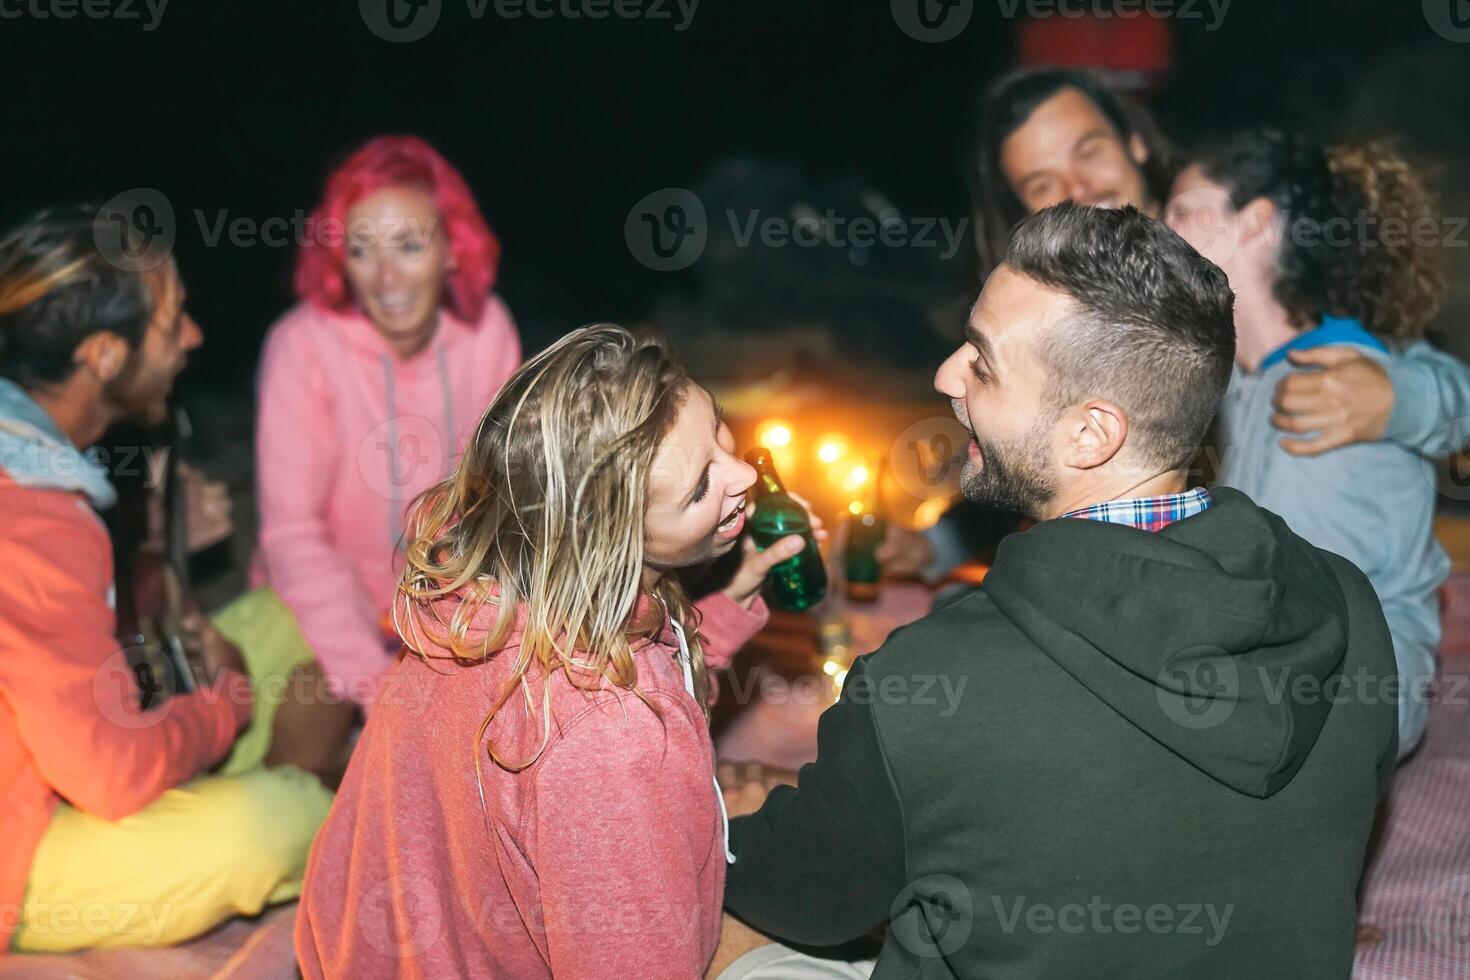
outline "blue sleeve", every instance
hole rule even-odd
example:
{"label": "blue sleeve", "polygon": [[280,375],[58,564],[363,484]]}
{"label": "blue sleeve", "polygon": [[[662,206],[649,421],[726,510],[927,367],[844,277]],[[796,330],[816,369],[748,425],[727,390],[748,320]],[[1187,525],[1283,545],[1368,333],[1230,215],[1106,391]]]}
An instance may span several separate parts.
{"label": "blue sleeve", "polygon": [[1422,341],[1417,341],[1392,355],[1386,366],[1394,391],[1394,400],[1383,438],[1426,457],[1444,456],[1458,451],[1470,441],[1470,370],[1461,360]]}

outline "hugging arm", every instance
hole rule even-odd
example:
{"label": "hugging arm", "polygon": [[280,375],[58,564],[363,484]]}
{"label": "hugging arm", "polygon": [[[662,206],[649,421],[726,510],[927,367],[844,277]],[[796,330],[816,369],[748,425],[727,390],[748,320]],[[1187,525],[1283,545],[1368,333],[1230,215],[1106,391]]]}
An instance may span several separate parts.
{"label": "hugging arm", "polygon": [[[1440,457],[1459,450],[1470,438],[1470,370],[1461,360],[1418,340],[1380,362],[1349,346],[1328,346],[1289,353],[1291,362],[1304,370],[1292,371],[1278,384],[1273,425],[1286,434],[1281,447],[1295,455],[1316,455],[1356,442],[1388,441],[1427,457]],[[1457,428],[1449,424],[1464,419]]]}

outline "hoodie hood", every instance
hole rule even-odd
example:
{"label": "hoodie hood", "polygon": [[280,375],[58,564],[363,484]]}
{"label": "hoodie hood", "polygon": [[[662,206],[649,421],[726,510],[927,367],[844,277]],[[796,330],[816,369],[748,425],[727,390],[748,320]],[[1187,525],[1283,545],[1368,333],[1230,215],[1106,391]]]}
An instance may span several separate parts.
{"label": "hoodie hood", "polygon": [[0,466],[17,485],[41,489],[52,489],[85,494],[98,510],[106,509],[116,502],[116,492],[110,483],[105,468],[79,451],[61,431],[49,415],[15,383],[6,379],[0,379]]}
{"label": "hoodie hood", "polygon": [[[1347,649],[1347,602],[1328,558],[1238,491],[1219,488],[1210,509],[1151,534],[1131,527],[1073,518],[1050,520],[1004,540],[983,587],[1000,611],[1063,670],[1135,726],[1209,776],[1243,794],[1264,799],[1288,784],[1311,750],[1331,710],[1330,681],[1338,673]],[[1292,696],[1303,689],[1315,696]]]}

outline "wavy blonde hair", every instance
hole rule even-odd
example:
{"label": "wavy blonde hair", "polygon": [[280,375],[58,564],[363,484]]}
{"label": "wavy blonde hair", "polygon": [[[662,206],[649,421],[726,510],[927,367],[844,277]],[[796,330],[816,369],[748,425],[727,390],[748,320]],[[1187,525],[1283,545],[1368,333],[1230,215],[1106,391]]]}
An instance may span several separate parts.
{"label": "wavy blonde hair", "polygon": [[[467,666],[485,662],[503,648],[522,616],[524,623],[510,678],[485,716],[475,737],[477,775],[490,722],[518,691],[533,717],[539,706],[542,740],[533,754],[522,760],[505,759],[491,739],[485,751],[497,765],[514,772],[534,763],[551,739],[551,676],[559,670],[578,687],[594,691],[609,684],[642,697],[632,649],[662,630],[662,614],[641,623],[631,621],[641,595],[647,500],[656,452],[672,427],[692,380],[661,342],[607,323],[577,329],[522,366],[495,396],[452,475],[414,500],[407,522],[407,562],[394,604],[394,622],[409,647],[424,659],[452,659]],[[653,587],[652,598],[687,627],[697,702],[703,707],[708,686],[695,612],[676,576],[664,574]],[[483,633],[471,626],[486,604],[495,607],[494,624]]]}

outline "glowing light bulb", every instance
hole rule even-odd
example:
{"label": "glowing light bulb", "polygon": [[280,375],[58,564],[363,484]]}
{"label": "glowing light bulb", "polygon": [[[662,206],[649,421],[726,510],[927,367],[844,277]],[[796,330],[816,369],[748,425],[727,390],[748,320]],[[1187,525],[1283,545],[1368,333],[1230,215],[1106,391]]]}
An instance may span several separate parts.
{"label": "glowing light bulb", "polygon": [[776,449],[785,447],[791,444],[793,437],[792,430],[788,424],[782,421],[774,420],[768,420],[760,425],[757,430],[757,443],[768,449]]}
{"label": "glowing light bulb", "polygon": [[842,484],[843,488],[849,491],[856,491],[862,488],[870,478],[870,472],[866,466],[860,464],[853,467],[843,479]]}
{"label": "glowing light bulb", "polygon": [[839,433],[830,433],[823,436],[819,442],[817,453],[819,461],[825,464],[833,464],[846,456],[849,450],[849,444],[847,438]]}
{"label": "glowing light bulb", "polygon": [[863,505],[861,501],[856,500],[849,502],[848,509],[849,513],[855,516],[860,515],[863,511]]}
{"label": "glowing light bulb", "polygon": [[936,497],[926,500],[918,506],[914,514],[914,523],[920,530],[934,526],[950,505],[950,499],[942,497]]}
{"label": "glowing light bulb", "polygon": [[826,659],[823,664],[823,671],[829,676],[834,676],[841,671],[841,666],[835,659]]}

